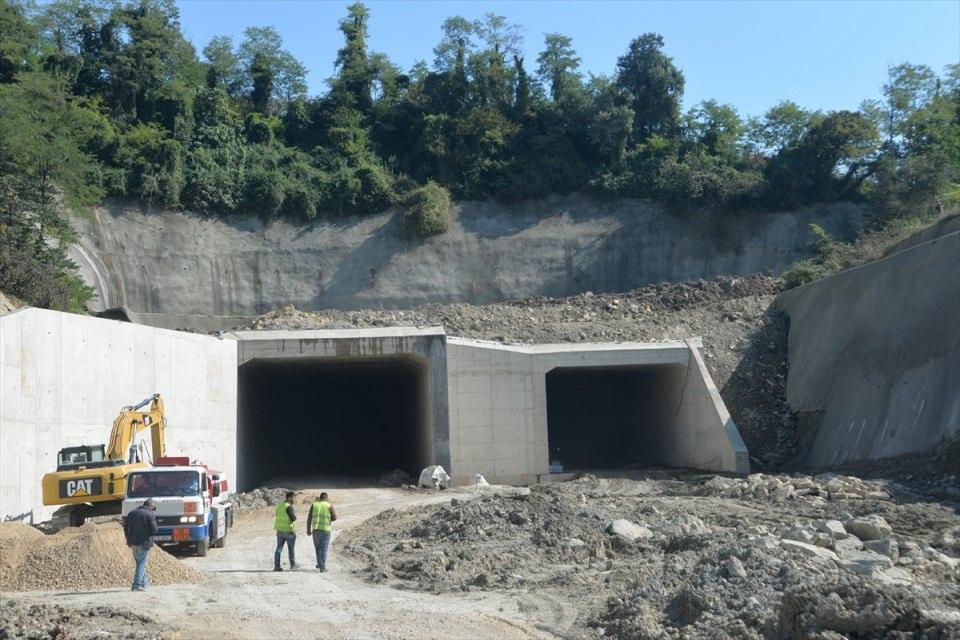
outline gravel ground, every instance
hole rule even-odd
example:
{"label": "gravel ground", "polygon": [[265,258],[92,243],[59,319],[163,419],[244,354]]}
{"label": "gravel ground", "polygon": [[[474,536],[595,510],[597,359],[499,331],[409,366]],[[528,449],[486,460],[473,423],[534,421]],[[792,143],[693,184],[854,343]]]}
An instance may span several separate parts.
{"label": "gravel ground", "polygon": [[81,609],[50,604],[37,604],[27,605],[11,600],[0,602],[0,640],[12,639],[47,640],[99,640],[115,638],[129,640],[167,640],[177,637],[166,627],[145,616],[107,606],[100,606]]}
{"label": "gravel ground", "polygon": [[478,306],[466,304],[428,305],[407,311],[379,310],[306,312],[289,307],[264,314],[251,324],[251,329],[331,329],[390,326],[443,326],[450,335],[512,343],[557,343],[679,340],[700,336],[703,340],[703,354],[711,374],[750,451],[755,469],[773,468],[796,455],[795,421],[785,402],[787,320],[769,307],[780,288],[776,279],[758,275],[746,277],[720,277],[706,281],[652,285],[621,294],[584,294],[566,298],[537,298]]}
{"label": "gravel ground", "polygon": [[488,491],[445,505],[382,513],[342,537],[343,552],[360,563],[359,575],[371,582],[436,593],[475,591],[513,592],[526,612],[555,634],[571,638],[861,638],[960,638],[960,520],[956,506],[929,502],[892,482],[867,482],[843,476],[767,476],[758,474],[742,479],[678,472],[648,471],[534,486],[528,495],[510,496]]}

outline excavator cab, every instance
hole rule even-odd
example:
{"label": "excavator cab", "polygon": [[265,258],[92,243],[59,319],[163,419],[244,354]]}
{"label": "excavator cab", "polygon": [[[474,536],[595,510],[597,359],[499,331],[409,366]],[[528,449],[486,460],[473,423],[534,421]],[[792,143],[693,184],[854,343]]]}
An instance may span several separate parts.
{"label": "excavator cab", "polygon": [[[151,467],[155,459],[165,456],[165,433],[166,423],[163,401],[158,393],[135,405],[123,407],[114,422],[109,441],[106,445],[82,445],[63,448],[57,453],[57,471],[45,474],[42,480],[43,505],[61,506],[54,514],[55,521],[77,526],[90,516],[119,514],[126,487],[126,478],[131,472]],[[137,442],[137,435],[144,430],[150,430],[152,448],[148,459]]]}

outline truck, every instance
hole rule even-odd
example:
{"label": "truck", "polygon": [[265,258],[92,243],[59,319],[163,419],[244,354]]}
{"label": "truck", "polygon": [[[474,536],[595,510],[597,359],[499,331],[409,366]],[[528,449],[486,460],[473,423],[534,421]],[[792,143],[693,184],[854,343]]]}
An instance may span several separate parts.
{"label": "truck", "polygon": [[70,446],[62,449],[58,453],[56,471],[45,474],[42,479],[42,500],[44,505],[58,506],[51,523],[55,527],[82,525],[87,518],[97,516],[114,516],[121,513],[121,504],[125,496],[127,475],[136,470],[149,468],[151,461],[144,447],[136,442],[137,433],[149,429],[151,433],[151,453],[153,458],[163,457],[165,453],[165,437],[166,421],[162,396],[156,393],[137,404],[123,407],[114,421],[108,444]]}
{"label": "truck", "polygon": [[125,517],[150,497],[155,503],[158,532],[153,541],[164,546],[175,545],[192,549],[199,556],[206,556],[209,548],[225,547],[227,534],[233,523],[234,513],[229,497],[228,481],[225,474],[211,469],[206,465],[190,461],[188,457],[170,456],[156,459],[154,467],[134,471],[127,476],[125,497],[122,502],[122,516]]}

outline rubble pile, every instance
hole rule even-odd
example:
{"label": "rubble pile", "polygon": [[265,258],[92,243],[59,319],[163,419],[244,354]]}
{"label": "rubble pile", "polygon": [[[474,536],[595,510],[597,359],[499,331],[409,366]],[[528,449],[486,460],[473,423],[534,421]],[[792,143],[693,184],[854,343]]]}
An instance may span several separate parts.
{"label": "rubble pile", "polygon": [[231,501],[235,513],[239,515],[241,513],[279,504],[285,499],[285,495],[291,489],[280,487],[259,487],[248,492],[238,493],[231,496]]}
{"label": "rubble pile", "polygon": [[145,616],[105,606],[98,606],[79,609],[52,604],[36,604],[28,605],[9,600],[0,603],[0,639],[13,638],[22,638],[34,640],[100,640],[113,638],[135,640],[165,640],[179,637],[168,626],[160,624]]}
{"label": "rubble pile", "polygon": [[360,575],[372,581],[433,592],[499,589],[562,601],[577,611],[571,628],[551,627],[559,635],[650,638],[757,638],[796,637],[830,639],[843,637],[960,638],[960,603],[960,516],[955,509],[902,494],[894,483],[868,482],[844,476],[769,476],[757,474],[741,479],[672,471],[651,471],[533,486],[528,494],[478,491],[448,503],[401,512],[388,511],[348,532],[338,542],[345,554],[360,561]]}
{"label": "rubble pile", "polygon": [[[125,541],[123,531],[118,523],[110,522],[105,524],[87,523],[81,527],[64,529],[54,535],[46,535],[31,527],[17,523],[0,523],[0,590],[5,592],[62,590],[117,586],[129,586],[134,570],[134,561]],[[201,577],[198,573],[161,549],[155,547],[148,559],[148,577],[151,583],[157,585],[197,581]]]}
{"label": "rubble pile", "polygon": [[773,468],[793,458],[797,448],[795,420],[786,403],[787,347],[788,322],[783,315],[769,308],[780,287],[777,279],[759,275],[742,277],[724,276],[702,281],[656,284],[620,294],[594,294],[589,292],[566,298],[542,297],[477,306],[468,304],[426,305],[412,310],[302,311],[290,306],[259,316],[247,329],[337,329],[400,326],[443,326],[449,335],[511,343],[652,342],[702,337],[704,360],[751,453],[755,468]]}

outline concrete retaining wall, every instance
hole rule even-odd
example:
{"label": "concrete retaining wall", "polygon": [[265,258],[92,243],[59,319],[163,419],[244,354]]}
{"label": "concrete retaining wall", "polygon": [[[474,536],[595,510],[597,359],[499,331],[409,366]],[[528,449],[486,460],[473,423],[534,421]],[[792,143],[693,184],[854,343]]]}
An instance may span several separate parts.
{"label": "concrete retaining wall", "polygon": [[133,311],[150,315],[141,319],[171,328],[189,327],[173,316],[245,316],[292,304],[301,309],[407,308],[426,303],[465,302],[477,304],[540,295],[559,297],[584,292],[624,291],[653,282],[690,280],[728,274],[778,273],[797,260],[809,257],[813,238],[808,226],[814,221],[838,237],[847,238],[858,229],[863,212],[851,204],[826,205],[793,212],[744,214],[712,220],[695,214],[673,215],[654,203],[629,199],[599,199],[575,194],[513,204],[460,202],[448,232],[422,241],[407,235],[396,212],[322,220],[310,226],[292,225],[282,220],[265,227],[256,217],[217,218],[145,209],[141,206],[114,204],[96,208],[96,223],[78,219],[79,242],[70,253],[87,282],[98,292],[98,309],[124,305]]}
{"label": "concrete retaining wall", "polygon": [[[158,391],[164,398],[168,417],[167,446],[169,455],[187,454],[235,476],[236,400],[236,348],[232,341],[38,309],[26,308],[0,318],[0,519],[41,520],[54,509],[42,506],[41,477],[56,468],[57,452],[65,446],[107,443],[114,418],[122,406],[136,403]],[[149,445],[149,432],[140,434]]]}
{"label": "concrete retaining wall", "polygon": [[928,449],[939,442],[960,435],[960,233],[955,232],[912,247],[875,262],[852,269],[779,295],[775,305],[790,316],[788,402],[794,411],[811,414],[815,428],[805,462],[818,468],[850,460],[874,459]]}

